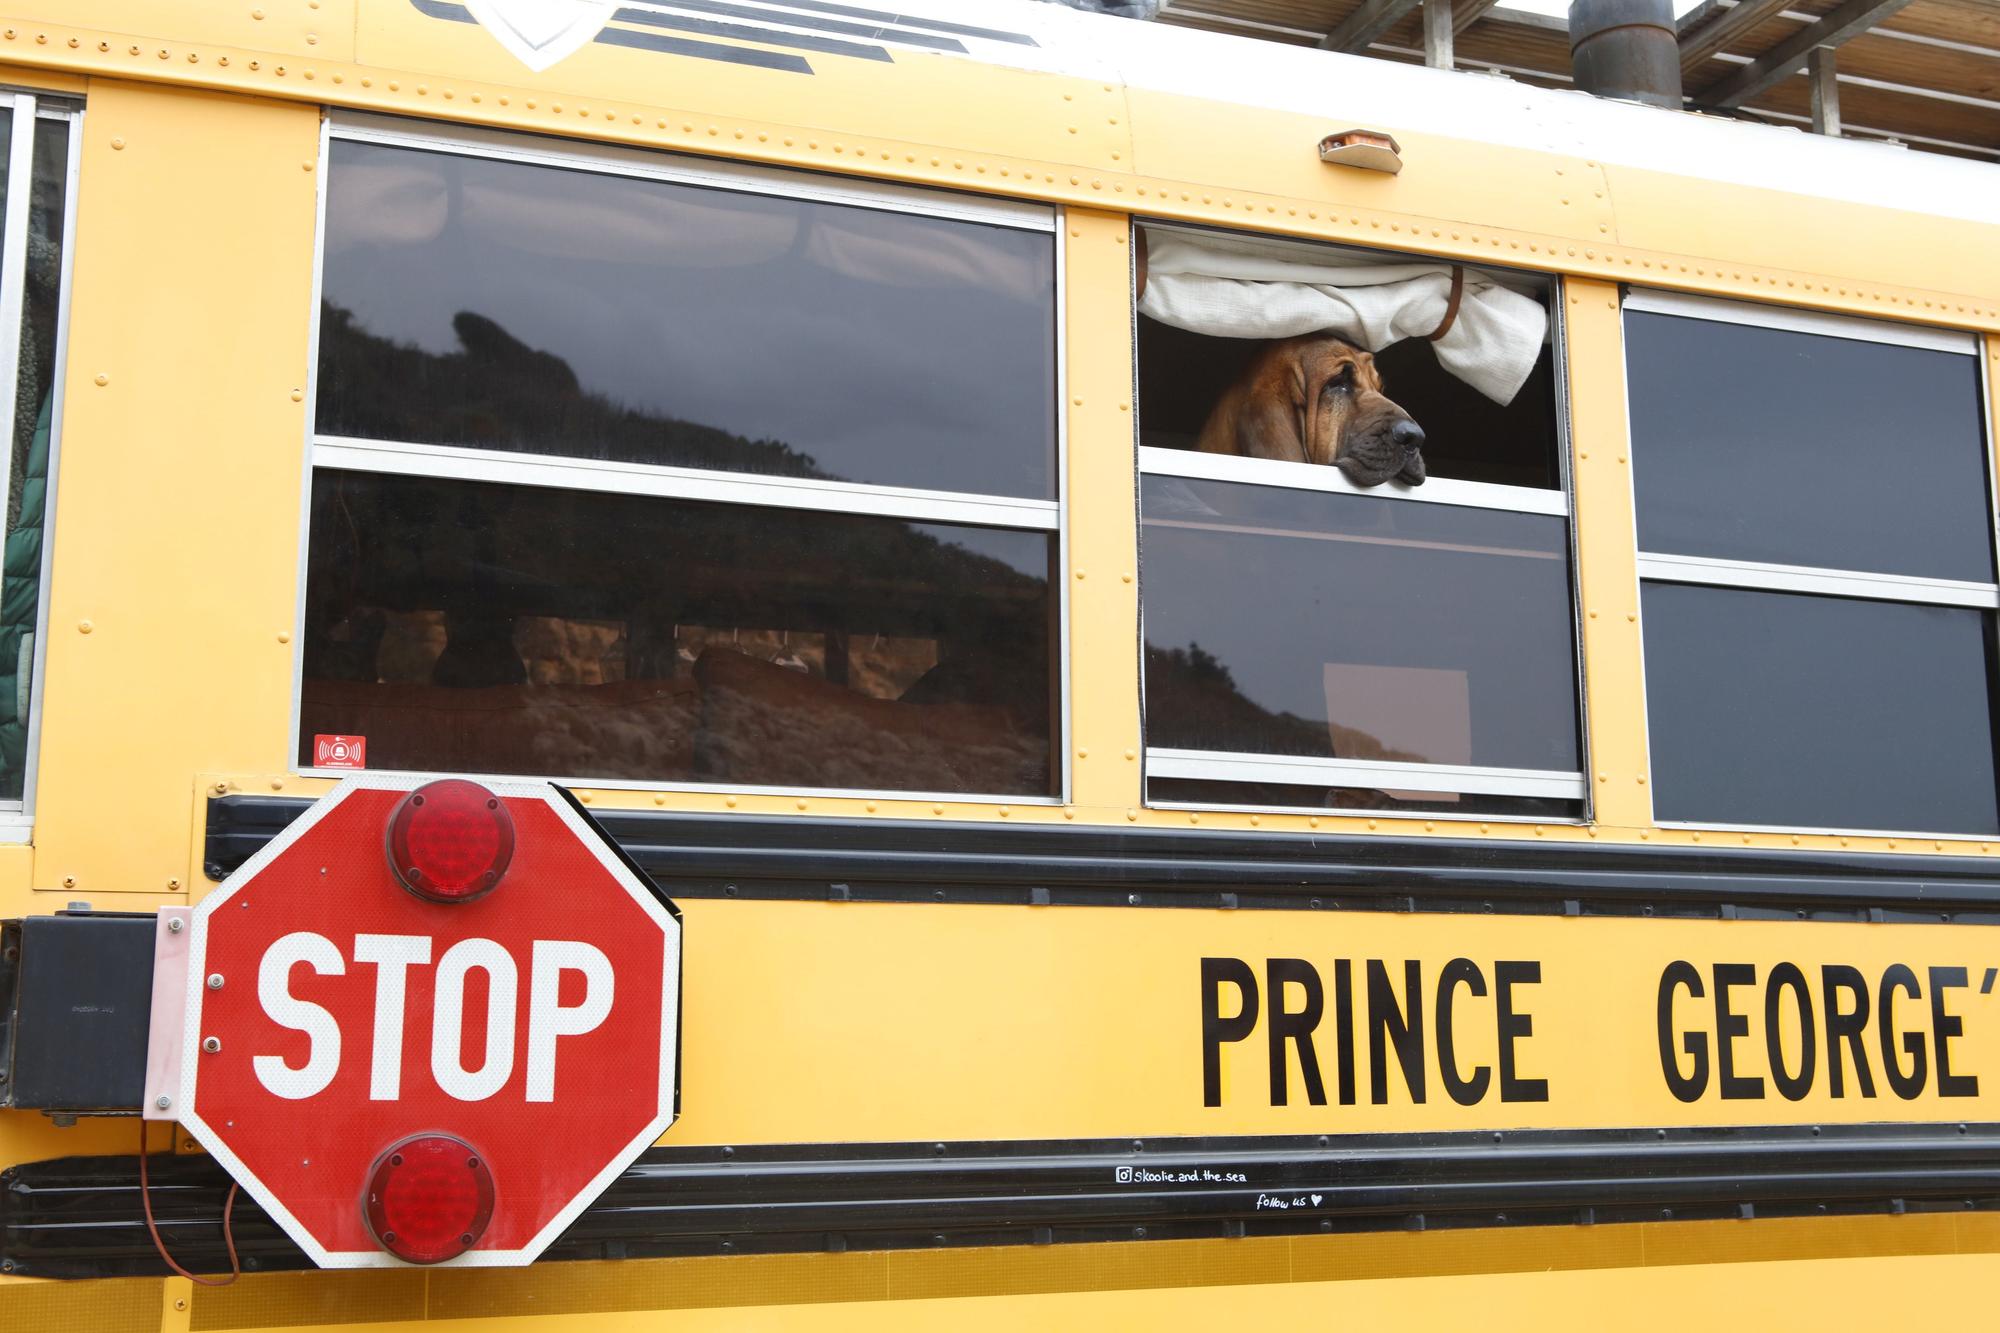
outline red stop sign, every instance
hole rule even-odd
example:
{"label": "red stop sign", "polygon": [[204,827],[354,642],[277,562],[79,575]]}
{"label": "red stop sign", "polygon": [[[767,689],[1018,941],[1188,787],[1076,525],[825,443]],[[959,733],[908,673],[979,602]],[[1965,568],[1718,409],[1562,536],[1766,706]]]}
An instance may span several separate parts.
{"label": "red stop sign", "polygon": [[677,915],[549,785],[486,783],[512,820],[512,855],[497,886],[465,901],[431,901],[406,889],[388,862],[387,827],[400,802],[425,780],[358,776],[344,781],[199,904],[193,915],[179,1119],[318,1263],[329,1268],[396,1265],[369,1222],[393,1149],[418,1135],[462,1141],[491,1201],[477,1235],[454,1265],[529,1263],[670,1123],[676,1112],[680,924]]}

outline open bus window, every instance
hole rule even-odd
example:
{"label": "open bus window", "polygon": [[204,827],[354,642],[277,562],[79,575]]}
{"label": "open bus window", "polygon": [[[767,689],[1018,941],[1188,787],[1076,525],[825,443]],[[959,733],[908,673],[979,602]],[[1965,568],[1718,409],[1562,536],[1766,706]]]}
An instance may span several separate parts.
{"label": "open bus window", "polygon": [[1680,824],[2000,835],[2000,773],[1995,760],[1995,608],[1999,605],[1978,342],[1971,335],[1656,293],[1633,293],[1625,314],[1648,721],[1656,818]]}
{"label": "open bus window", "polygon": [[[1160,803],[1579,819],[1584,810],[1569,536],[1547,285],[1531,277],[1468,276],[1429,261],[1162,228],[1140,229],[1147,269],[1137,334],[1148,799]],[[1454,302],[1452,340],[1429,339]]]}
{"label": "open bus window", "polygon": [[0,143],[26,139],[31,170],[25,179],[8,179],[9,166],[0,165],[0,204],[18,193],[27,197],[26,227],[8,243],[20,247],[0,269],[21,275],[20,324],[15,336],[15,373],[4,458],[0,458],[0,493],[5,495],[4,587],[0,589],[0,812],[15,816],[26,812],[37,696],[38,635],[47,580],[46,546],[61,353],[59,333],[74,125],[63,103],[10,96],[0,112]]}
{"label": "open bus window", "polygon": [[332,147],[297,756],[312,767],[318,736],[361,736],[369,768],[543,776],[602,782],[1048,798],[1059,795],[1055,553],[1060,513],[1055,462],[1053,217],[1046,211],[895,193],[873,208],[848,185],[829,198],[807,181],[617,154],[614,175],[574,156],[524,147],[502,159],[423,149],[374,131]]}
{"label": "open bus window", "polygon": [[[1560,490],[1555,379],[1546,279],[1335,247],[1148,226],[1135,233],[1144,261],[1139,284],[1137,338],[1141,446],[1330,466],[1365,490],[1386,480],[1352,463],[1385,433],[1414,448],[1424,477]],[[1389,485],[1409,485],[1401,467],[1390,472]]]}

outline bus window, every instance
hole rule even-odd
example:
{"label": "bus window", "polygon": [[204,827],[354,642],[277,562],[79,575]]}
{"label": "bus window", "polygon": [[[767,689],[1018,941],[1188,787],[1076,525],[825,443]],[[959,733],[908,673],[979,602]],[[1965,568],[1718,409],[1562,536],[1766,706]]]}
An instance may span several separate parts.
{"label": "bus window", "polygon": [[6,496],[4,576],[0,576],[0,825],[24,821],[28,811],[43,595],[47,580],[45,553],[57,425],[63,294],[75,141],[74,108],[59,100],[12,94],[0,98],[0,141],[10,146],[0,167],[0,215],[6,219],[0,246],[0,322],[12,322],[4,341],[16,385],[0,409],[8,442],[0,485]]}
{"label": "bus window", "polygon": [[1048,798],[1057,794],[1055,377],[1054,240],[1050,213],[897,193],[873,206],[845,184],[834,197],[796,179],[689,168],[625,153],[599,157],[423,151],[371,130],[364,141],[334,140],[330,153],[298,761],[312,767],[318,735],[361,736],[369,768],[547,775],[579,780]]}
{"label": "bus window", "polygon": [[1664,823],[1992,835],[2000,831],[1992,705],[1996,586],[1983,396],[1974,337],[1657,293],[1634,293],[1625,314],[1654,811]]}
{"label": "bus window", "polygon": [[1048,232],[857,207],[843,203],[336,139],[331,145],[316,408],[318,433],[330,436],[1047,500],[1055,499],[1054,249]]}
{"label": "bus window", "polygon": [[[1584,815],[1569,524],[1546,279],[1459,271],[1419,259],[1148,226],[1137,233],[1143,280],[1138,334],[1147,795],[1153,803],[1282,809],[1359,808],[1389,812],[1565,819]],[[1453,323],[1448,340],[1427,336]]]}

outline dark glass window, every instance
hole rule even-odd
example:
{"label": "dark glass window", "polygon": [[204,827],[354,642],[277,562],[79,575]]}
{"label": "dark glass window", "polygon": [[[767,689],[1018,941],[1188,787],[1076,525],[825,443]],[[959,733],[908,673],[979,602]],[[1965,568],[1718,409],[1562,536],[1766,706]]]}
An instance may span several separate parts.
{"label": "dark glass window", "polygon": [[1981,582],[1995,578],[1977,357],[1937,350],[1639,311],[1627,314],[1627,352],[1639,545],[1646,552]]}
{"label": "dark glass window", "polygon": [[1574,772],[1579,754],[1567,525],[1563,517],[1152,475],[1143,480],[1146,725],[1149,747],[1249,754]]}
{"label": "dark glass window", "polygon": [[336,140],[327,206],[316,426],[324,434],[1049,500],[1055,498],[1054,237],[1041,231],[557,167]]}
{"label": "dark glass window", "polygon": [[[322,737],[362,737],[367,767],[633,782],[1029,797],[1060,795],[1056,622],[1055,244],[1051,219],[972,211],[939,195],[937,215],[779,194],[776,175],[682,184],[616,163],[507,159],[337,138],[330,149],[298,760],[313,767]],[[979,496],[1021,528],[973,526],[985,509],[923,490]]]}
{"label": "dark glass window", "polygon": [[1049,796],[1054,790],[1052,534],[759,507],[319,469],[314,473],[299,763],[310,767],[315,734],[363,735],[370,767],[677,782]]}
{"label": "dark glass window", "polygon": [[[1654,816],[1666,822],[1991,835],[2000,831],[1991,694],[1994,680],[1993,537],[1978,359],[1886,325],[1848,335],[1707,319],[1693,306],[1679,313],[1627,311],[1627,347]],[[1939,587],[1932,579],[1985,586],[1984,590]]]}
{"label": "dark glass window", "polygon": [[1642,587],[1648,705],[1657,817],[1670,821],[2000,834],[1990,690],[1994,627],[1992,614],[1975,609],[1649,582]]}

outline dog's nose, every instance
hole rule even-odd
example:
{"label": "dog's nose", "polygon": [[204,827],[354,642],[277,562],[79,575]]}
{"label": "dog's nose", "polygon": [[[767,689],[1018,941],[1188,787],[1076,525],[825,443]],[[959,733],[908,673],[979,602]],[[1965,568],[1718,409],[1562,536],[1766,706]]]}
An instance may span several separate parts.
{"label": "dog's nose", "polygon": [[1405,454],[1414,453],[1421,447],[1425,439],[1425,432],[1412,420],[1406,418],[1394,424],[1389,434],[1390,442]]}

